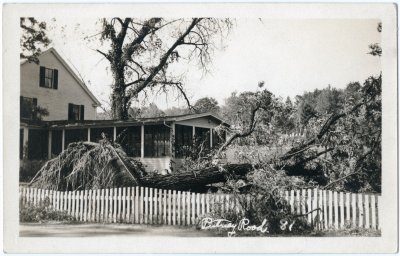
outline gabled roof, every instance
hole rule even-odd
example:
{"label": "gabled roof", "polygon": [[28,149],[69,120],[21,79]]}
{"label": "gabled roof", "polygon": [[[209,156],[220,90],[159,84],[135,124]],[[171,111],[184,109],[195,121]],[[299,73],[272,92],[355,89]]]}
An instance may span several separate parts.
{"label": "gabled roof", "polygon": [[[77,82],[88,95],[95,103],[96,106],[100,106],[101,104],[99,100],[95,97],[83,82],[76,74],[73,70],[60,55],[53,47],[52,47],[47,50],[41,53],[43,54],[49,52],[53,54],[62,64],[68,71]],[[29,62],[27,60],[20,62],[20,65],[22,65]]]}

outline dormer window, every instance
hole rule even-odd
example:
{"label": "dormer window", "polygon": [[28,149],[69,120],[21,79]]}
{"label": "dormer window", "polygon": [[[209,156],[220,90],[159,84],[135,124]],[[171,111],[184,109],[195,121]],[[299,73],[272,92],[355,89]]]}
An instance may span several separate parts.
{"label": "dormer window", "polygon": [[48,88],[53,89],[58,89],[58,70],[56,69],[51,69],[41,66],[40,69],[40,87]]}

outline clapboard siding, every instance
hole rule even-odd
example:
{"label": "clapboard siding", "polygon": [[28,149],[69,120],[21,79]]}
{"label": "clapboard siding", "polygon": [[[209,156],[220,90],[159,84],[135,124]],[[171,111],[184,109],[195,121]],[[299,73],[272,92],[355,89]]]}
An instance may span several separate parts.
{"label": "clapboard siding", "polygon": [[[33,63],[27,63],[21,64],[20,74],[21,96],[33,98],[37,98],[38,102],[38,106],[44,107],[49,111],[49,115],[43,118],[43,120],[68,120],[68,103],[85,106],[85,111],[84,115],[86,120],[96,120],[96,108],[92,105],[96,103],[85,91],[78,82],[51,50],[49,50],[39,56],[40,65]],[[40,87],[39,84],[40,66],[45,66],[46,68],[57,69],[58,71],[58,89],[52,89]]]}

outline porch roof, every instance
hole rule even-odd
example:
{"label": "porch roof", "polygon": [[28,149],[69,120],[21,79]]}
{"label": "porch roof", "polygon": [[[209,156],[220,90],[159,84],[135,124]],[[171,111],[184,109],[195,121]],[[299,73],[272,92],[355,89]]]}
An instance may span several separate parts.
{"label": "porch roof", "polygon": [[[64,120],[52,121],[40,121],[42,127],[53,128],[55,129],[60,128],[76,128],[97,127],[120,126],[131,126],[146,124],[163,124],[180,121],[190,120],[205,117],[211,118],[215,120],[221,124],[229,127],[230,125],[224,121],[216,115],[212,113],[203,113],[199,114],[189,114],[170,116],[159,117],[149,118],[141,118],[126,120],[95,120],[73,121]],[[38,125],[37,121],[33,123],[27,122],[20,122],[30,125]]]}

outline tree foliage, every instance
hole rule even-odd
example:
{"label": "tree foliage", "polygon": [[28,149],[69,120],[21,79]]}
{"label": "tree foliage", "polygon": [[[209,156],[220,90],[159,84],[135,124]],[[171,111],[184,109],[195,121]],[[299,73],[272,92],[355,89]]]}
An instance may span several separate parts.
{"label": "tree foliage", "polygon": [[46,23],[37,21],[34,17],[20,17],[20,26],[22,33],[20,40],[20,49],[21,47],[20,57],[22,60],[26,60],[29,62],[33,62],[39,65],[39,61],[38,57],[41,53],[43,49],[49,45],[51,41],[48,37],[46,33]]}
{"label": "tree foliage", "polygon": [[204,97],[200,99],[196,101],[196,102],[193,106],[195,112],[198,113],[203,113],[210,112],[218,115],[220,108],[216,99],[212,97]]}

